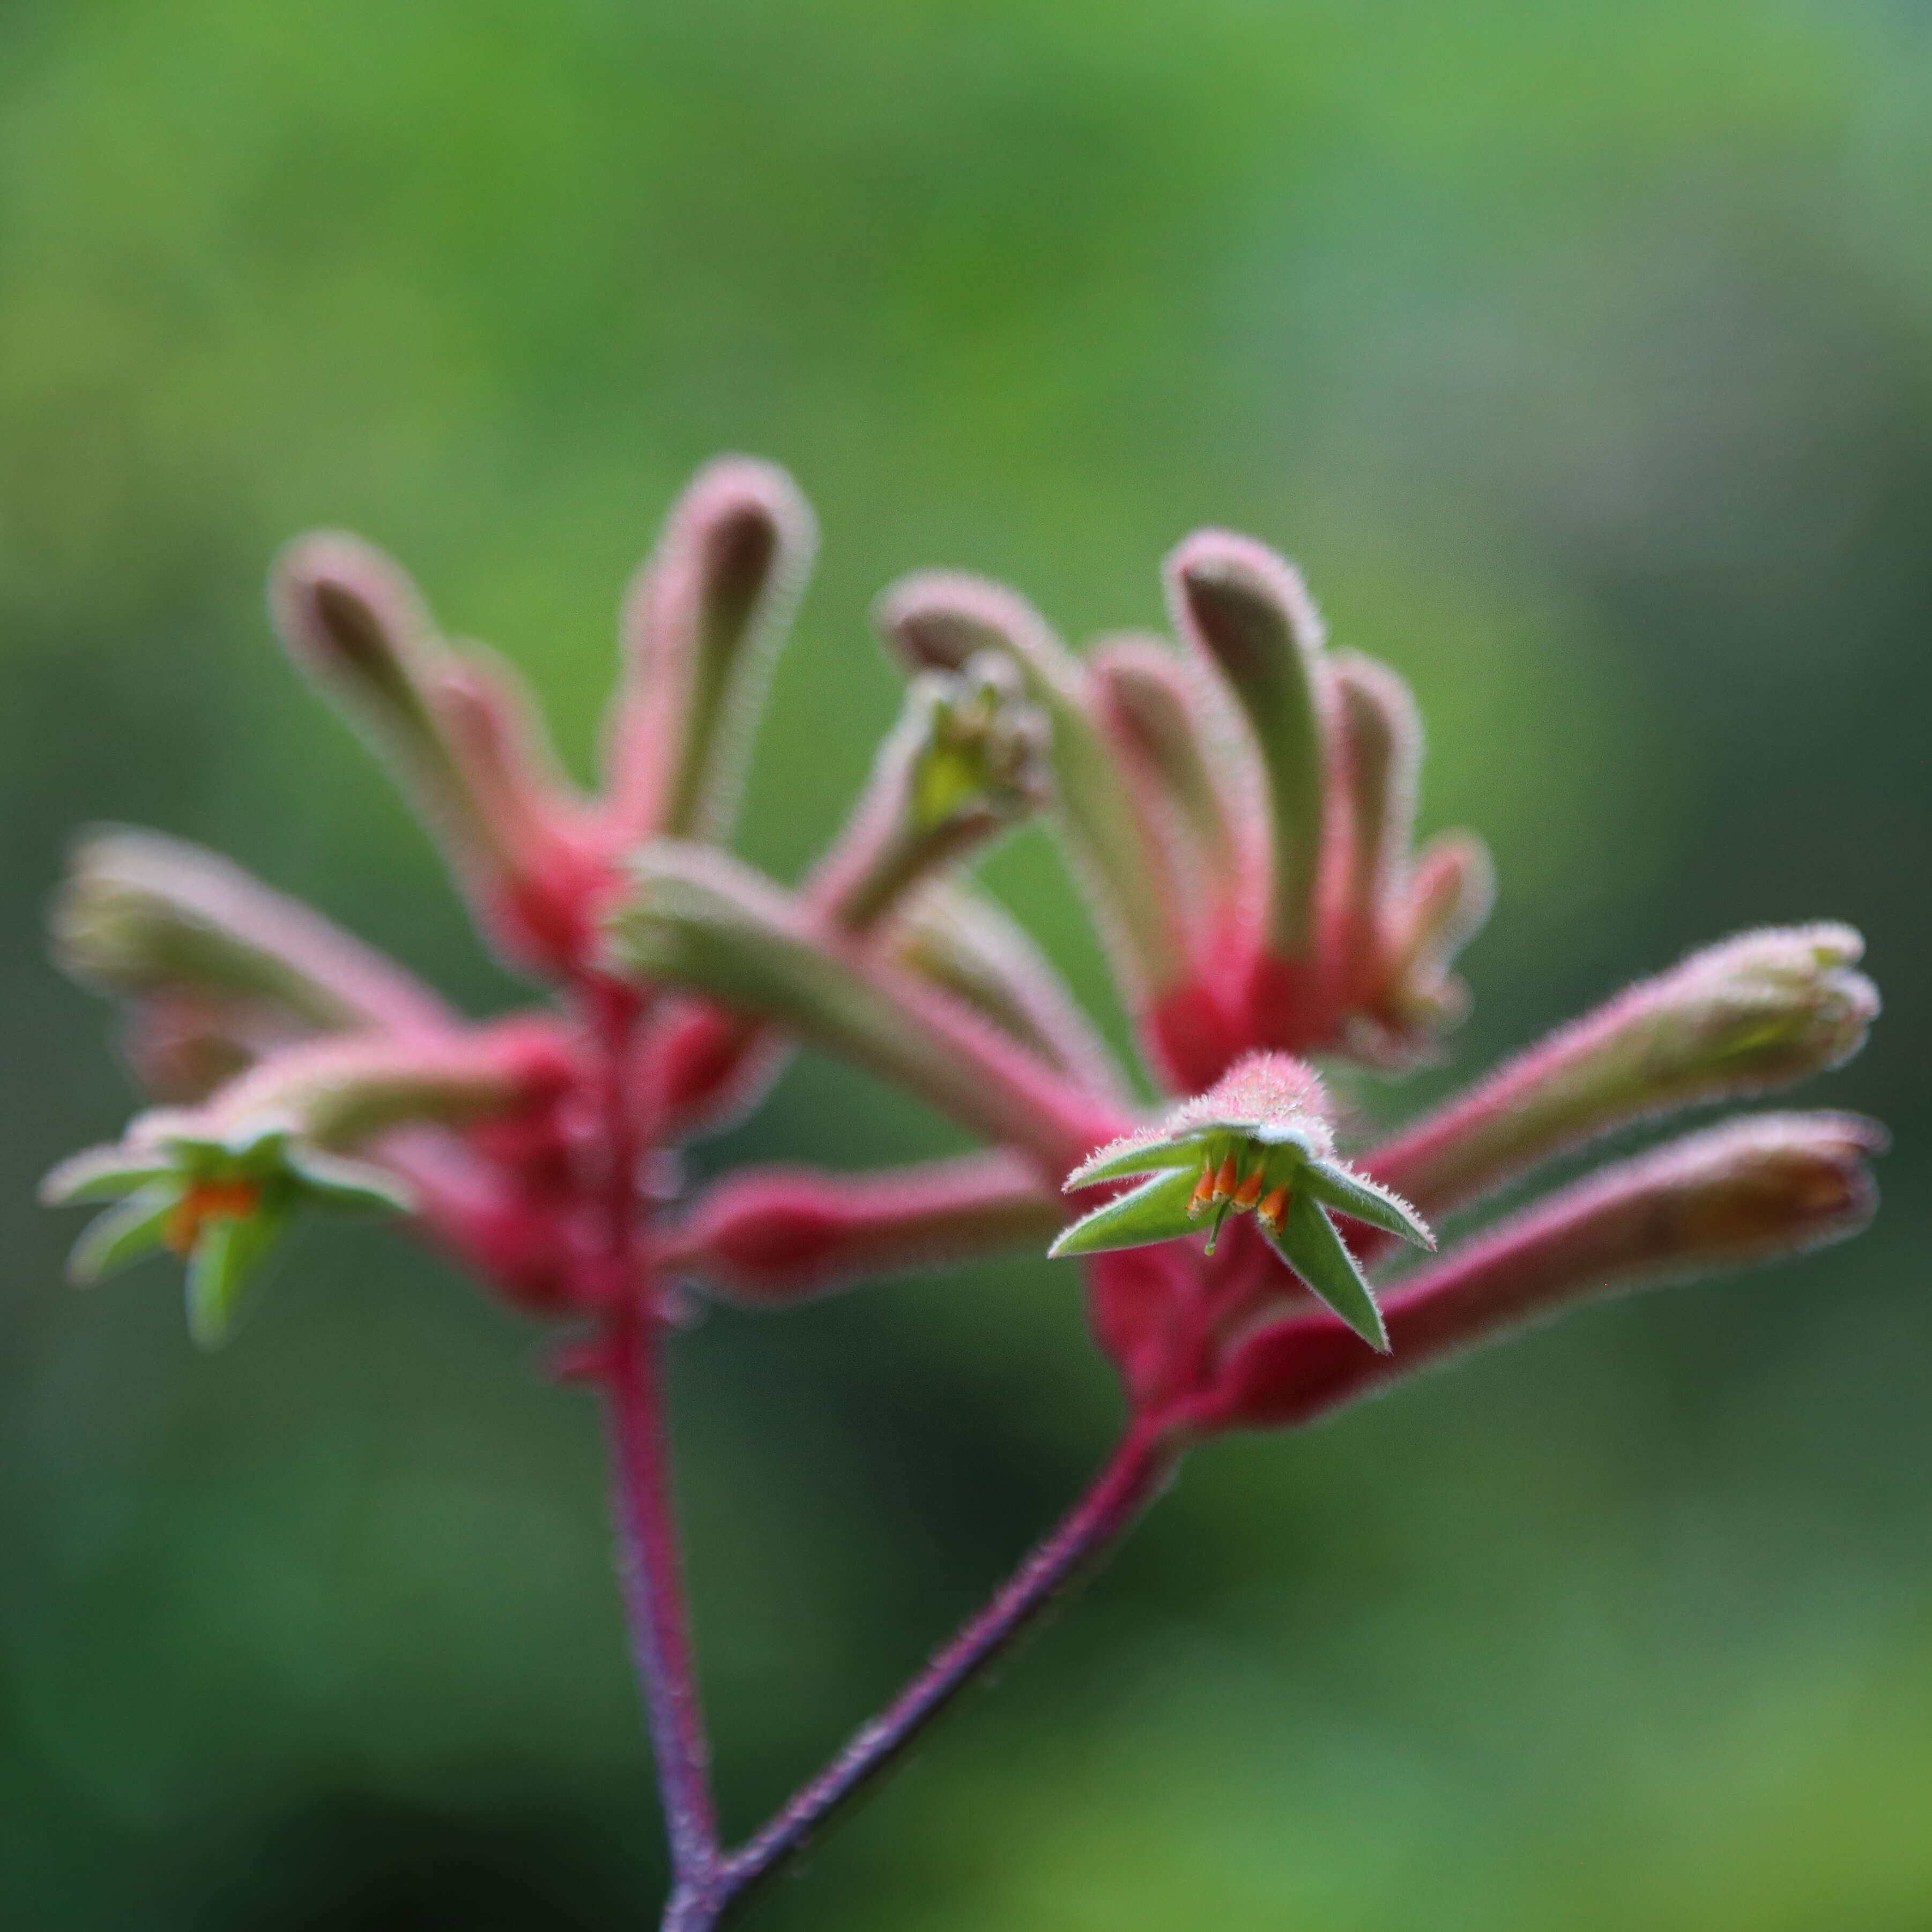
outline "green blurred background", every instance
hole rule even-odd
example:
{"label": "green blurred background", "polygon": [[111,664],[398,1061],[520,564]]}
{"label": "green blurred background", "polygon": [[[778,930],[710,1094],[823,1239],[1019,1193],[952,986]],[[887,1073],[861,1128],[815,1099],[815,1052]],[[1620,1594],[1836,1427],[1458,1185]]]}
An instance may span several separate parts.
{"label": "green blurred background", "polygon": [[[1153,620],[1162,550],[1213,520],[1252,530],[1304,563],[1340,639],[1392,660],[1433,725],[1430,825],[1467,821],[1498,856],[1502,904],[1468,958],[1479,1010],[1457,1046],[1466,1069],[1689,946],[1750,922],[1832,914],[1864,926],[1890,1002],[1874,1046],[1819,1096],[1883,1114],[1898,1133],[1878,1228],[1852,1246],[1754,1277],[1585,1313],[1299,1438],[1222,1444],[1198,1457],[1124,1560],[759,1912],[758,1924],[1112,1932],[1112,1928],[1906,1932],[1932,1925],[1928,629],[1932,629],[1932,11],[1880,0],[1627,4],[8,0],[0,12],[0,1925],[137,1932],[645,1924],[662,1862],[633,1694],[622,1659],[595,1416],[545,1382],[530,1327],[380,1231],[315,1232],[230,1354],[197,1358],[160,1267],[86,1298],[59,1286],[71,1225],[28,1204],[55,1156],[115,1129],[128,1106],[104,1014],[44,963],[38,928],[65,832],[90,819],[148,823],[226,848],[488,1010],[514,990],[477,955],[422,842],[358,749],[280,660],[260,586],[286,536],[346,524],[406,558],[455,628],[502,645],[531,672],[580,770],[611,668],[613,616],[628,571],[689,471],[722,448],[783,461],[817,501],[824,560],[778,682],[738,842],[788,877],[836,825],[895,706],[867,600],[928,563],[1010,578],[1074,634]],[[678,1391],[703,1652],[731,1821],[747,1826],[899,1678],[1074,1491],[1114,1419],[1064,1270],[1020,1262],[896,1282],[782,1319],[714,1316],[680,1350]],[[819,1063],[703,1163],[806,1151],[855,1164],[942,1144],[910,1108]],[[1096,998],[1096,957],[1037,835],[1003,851],[992,877]]]}

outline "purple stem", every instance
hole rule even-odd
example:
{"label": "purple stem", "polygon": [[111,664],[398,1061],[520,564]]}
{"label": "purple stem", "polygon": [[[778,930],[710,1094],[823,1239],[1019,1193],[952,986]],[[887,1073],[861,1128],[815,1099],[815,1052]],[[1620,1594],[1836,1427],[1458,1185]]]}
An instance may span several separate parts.
{"label": "purple stem", "polygon": [[668,1915],[664,1932],[706,1932],[723,1912],[806,1844],[812,1834],[891,1765],[976,1676],[1012,1645],[1073,1580],[1120,1539],[1168,1480],[1176,1460],[1174,1452],[1148,1432],[1131,1429],[1090,1490],[979,1612],[939,1651],[880,1715],[861,1728],[824,1772],[802,1787],[758,1833],[721,1863],[709,1904],[711,1916]]}

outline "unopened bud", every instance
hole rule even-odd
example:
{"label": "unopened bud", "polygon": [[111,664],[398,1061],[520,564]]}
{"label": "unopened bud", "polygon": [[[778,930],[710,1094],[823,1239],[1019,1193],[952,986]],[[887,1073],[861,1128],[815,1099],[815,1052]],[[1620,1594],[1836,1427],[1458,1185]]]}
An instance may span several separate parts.
{"label": "unopened bud", "polygon": [[1028,1163],[998,1151],[854,1176],[798,1167],[754,1170],[727,1178],[701,1195],[687,1216],[664,1232],[654,1258],[661,1268],[690,1276],[730,1298],[760,1303],[794,1300],[870,1276],[1038,1246],[1052,1237],[1065,1216],[1060,1203]]}
{"label": "unopened bud", "polygon": [[1880,1004],[1872,982],[1852,968],[1863,951],[1860,936],[1847,926],[1824,924],[1750,932],[1690,956],[1674,970],[1639,985],[1513,1060],[1370,1157],[1373,1172],[1434,1213],[1462,1203],[1529,1167],[1626,1122],[1706,1101],[1768,1091],[1835,1066],[1857,1052]]}
{"label": "unopened bud", "polygon": [[1638,1286],[1698,1278],[1848,1238],[1870,1220],[1877,1197],[1866,1162],[1886,1145],[1877,1124],[1848,1114],[1794,1112],[1742,1119],[1675,1142],[1570,1186],[1407,1277],[1383,1300],[1392,1354],[1366,1361],[1339,1324],[1297,1318],[1258,1332],[1238,1351],[1201,1420],[1208,1427],[1289,1426],[1306,1421],[1394,1378],[1578,1302]]}
{"label": "unopened bud", "polygon": [[1451,832],[1430,841],[1417,856],[1401,904],[1394,911],[1387,1002],[1390,1022],[1400,1030],[1420,1035],[1436,1031],[1462,1017],[1469,1003],[1467,987],[1450,969],[1463,946],[1480,931],[1493,906],[1496,889],[1494,865],[1484,842],[1472,832]]}
{"label": "unopened bud", "polygon": [[1116,1061],[1054,966],[1022,926],[992,898],[957,878],[942,880],[919,893],[893,926],[887,945],[895,962],[963,1002],[1044,1060],[1070,1073],[1090,1091],[1118,1103],[1127,1090]]}
{"label": "unopened bud", "polygon": [[308,1144],[332,1153],[358,1150],[399,1126],[420,1125],[454,1126],[555,1097],[572,1077],[569,1054],[559,1028],[548,1018],[512,1018],[434,1042],[391,1041],[356,1036],[302,1043],[265,1058],[188,1117],[218,1132],[260,1118],[280,1120]]}
{"label": "unopened bud", "polygon": [[574,966],[582,938],[582,903],[587,886],[571,839],[573,817],[532,706],[505,668],[478,651],[456,653],[438,636],[422,599],[398,568],[358,539],[327,533],[299,540],[284,553],[272,578],[271,609],[292,657],[368,734],[389,761],[467,890],[479,922],[518,964],[552,972]]}
{"label": "unopened bud", "polygon": [[586,938],[586,909],[607,877],[604,858],[590,830],[585,804],[563,777],[538,708],[512,668],[494,654],[471,644],[448,653],[429,681],[427,694],[476,813],[486,824],[498,864],[474,880],[472,889],[482,922],[513,958],[540,968],[567,971],[580,959]]}
{"label": "unopened bud", "polygon": [[314,680],[384,733],[427,740],[434,734],[421,696],[421,674],[436,649],[435,628],[419,593],[409,578],[384,554],[346,532],[322,532],[297,539],[281,554],[271,578],[271,610],[290,655]]}
{"label": "unopened bud", "polygon": [[1421,722],[1407,684],[1387,666],[1354,652],[1339,652],[1332,658],[1348,806],[1348,862],[1342,896],[1339,976],[1350,1004],[1362,992],[1373,992],[1388,962],[1396,890],[1407,870],[1415,814],[1422,747]]}
{"label": "unopened bud", "polygon": [[1251,728],[1264,765],[1273,838],[1273,887],[1267,926],[1270,950],[1282,959],[1308,959],[1316,942],[1316,895],[1326,832],[1329,722],[1333,703],[1320,621],[1298,573],[1282,558],[1253,540],[1211,529],[1196,532],[1172,553],[1166,566],[1174,621],[1231,687]]}
{"label": "unopened bud", "polygon": [[445,654],[425,604],[407,576],[382,553],[346,532],[320,532],[297,539],[278,558],[270,580],[270,611],[292,659],[370,737],[390,760],[440,836],[456,843],[471,860],[490,847],[488,827],[478,820],[425,689]]}
{"label": "unopened bud", "polygon": [[1213,698],[1214,691],[1158,638],[1128,636],[1102,639],[1088,658],[1103,725],[1122,755],[1157,791],[1185,842],[1182,883],[1198,878],[1202,914],[1207,915],[1204,949],[1224,944],[1228,924],[1251,922],[1265,892],[1266,841],[1259,833],[1264,785],[1254,750]]}
{"label": "unopened bud", "polygon": [[991,1138],[1026,1148],[1060,1173],[1092,1142],[1091,1123],[1103,1111],[1077,1088],[980,1020],[892,967],[840,944],[804,908],[740,862],[716,851],[663,839],[650,843],[634,857],[632,890],[607,915],[605,964],[617,974],[668,984],[776,1024],[896,1082]]}
{"label": "unopened bud", "polygon": [[228,860],[204,849],[153,832],[110,827],[86,834],[73,848],[68,874],[54,899],[50,916],[56,959],[74,978],[111,993],[142,1000],[189,995],[216,1006],[260,1004],[274,1009],[304,1030],[361,1028],[434,1034],[454,1028],[457,1016],[415,977],[299,903],[275,892]]}
{"label": "unopened bud", "polygon": [[808,574],[816,544],[816,524],[809,506],[788,474],[774,465],[734,456],[707,464],[684,492],[628,598],[623,626],[629,677],[613,728],[612,785],[617,812],[629,836],[661,833],[709,840],[723,836],[735,812],[746,748],[768,669]]}

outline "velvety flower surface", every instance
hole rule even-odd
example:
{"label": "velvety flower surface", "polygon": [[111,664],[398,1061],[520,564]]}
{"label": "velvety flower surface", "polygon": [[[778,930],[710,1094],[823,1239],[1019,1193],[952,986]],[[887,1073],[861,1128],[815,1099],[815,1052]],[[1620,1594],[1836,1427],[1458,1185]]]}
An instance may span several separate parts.
{"label": "velvety flower surface", "polygon": [[[609,1409],[626,1598],[671,1853],[673,1932],[707,1932],[862,1788],[1147,1507],[1192,1444],[1226,1430],[1294,1427],[1442,1358],[1588,1297],[1792,1254],[1857,1232],[1874,1211],[1875,1125],[1838,1112],[1747,1114],[1583,1174],[1472,1233],[1454,1217],[1616,1130],[1806,1079],[1856,1052],[1879,1009],[1855,932],[1832,922],[1741,934],[1628,989],[1394,1131],[1344,1147],[1317,1063],[1398,1073],[1434,1055],[1468,1003],[1456,962],[1489,911],[1494,881],[1482,842],[1460,830],[1416,842],[1422,727],[1406,684],[1388,666],[1335,650],[1294,566],[1250,538],[1201,530],[1173,550],[1164,572],[1174,638],[1113,636],[1076,652],[1015,592],[953,572],[910,578],[876,607],[884,641],[909,674],[905,704],[842,829],[796,887],[766,878],[724,849],[768,668],[815,547],[812,512],[782,471],[728,458],[693,482],[626,600],[620,677],[594,794],[566,778],[536,706],[505,664],[444,638],[409,579],[357,539],[323,534],[292,544],[274,572],[271,607],[293,659],[383,754],[442,850],[485,939],[548,996],[534,1010],[472,1022],[400,967],[215,856],[154,834],[108,830],[81,841],[54,914],[60,963],[125,1006],[131,1062],[160,1109],[48,1177],[49,1200],[111,1203],[74,1251],[82,1282],[162,1249],[186,1261],[190,1328],[204,1345],[230,1334],[296,1217],[307,1208],[398,1211],[521,1309],[581,1324],[560,1366],[599,1384]],[[662,1361],[689,1286],[767,1309],[901,1269],[1044,1246],[1080,1263],[1094,1334],[1121,1381],[1121,1438],[1089,1492],[888,1707],[746,1843],[721,1834],[681,1592]],[[916,1096],[979,1142],[970,1152],[856,1174],[802,1166],[741,1170],[686,1190],[674,1148],[753,1106],[796,1047],[830,1052]],[[970,873],[992,842],[1034,812],[1046,816],[1092,910],[1146,1078],[1137,1083],[1046,955]],[[1400,1244],[1432,1252],[1391,1282],[1380,1272]]]}

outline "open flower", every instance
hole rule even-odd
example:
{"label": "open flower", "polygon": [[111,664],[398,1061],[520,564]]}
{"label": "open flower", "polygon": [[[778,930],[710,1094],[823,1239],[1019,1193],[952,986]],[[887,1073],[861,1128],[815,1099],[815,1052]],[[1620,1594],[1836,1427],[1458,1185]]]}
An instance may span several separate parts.
{"label": "open flower", "polygon": [[1229,1214],[1251,1213],[1266,1242],[1304,1285],[1379,1352],[1387,1350],[1387,1336],[1373,1294],[1330,1216],[1335,1212],[1432,1250],[1436,1241],[1426,1223],[1402,1198],[1335,1160],[1322,1082],[1311,1069],[1282,1054],[1257,1053],[1242,1060],[1208,1092],[1178,1107],[1158,1128],[1129,1135],[1100,1149],[1066,1177],[1066,1192],[1146,1175],[1136,1186],[1097,1207],[1061,1232],[1048,1251],[1054,1257],[1097,1254],[1174,1239],[1206,1228],[1209,1255]]}
{"label": "open flower", "polygon": [[195,1340],[210,1348],[226,1341],[261,1284],[265,1265],[300,1209],[312,1207],[337,1210],[408,1212],[413,1202],[404,1186],[381,1169],[307,1144],[287,1118],[260,1114],[224,1126],[178,1110],[155,1110],[136,1118],[122,1142],[79,1153],[55,1168],[42,1184],[42,1198],[52,1205],[108,1199],[116,1203],[86,1228],[70,1256],[70,1276],[85,1286],[152,1251],[166,1247],[187,1262],[188,1323]]}

